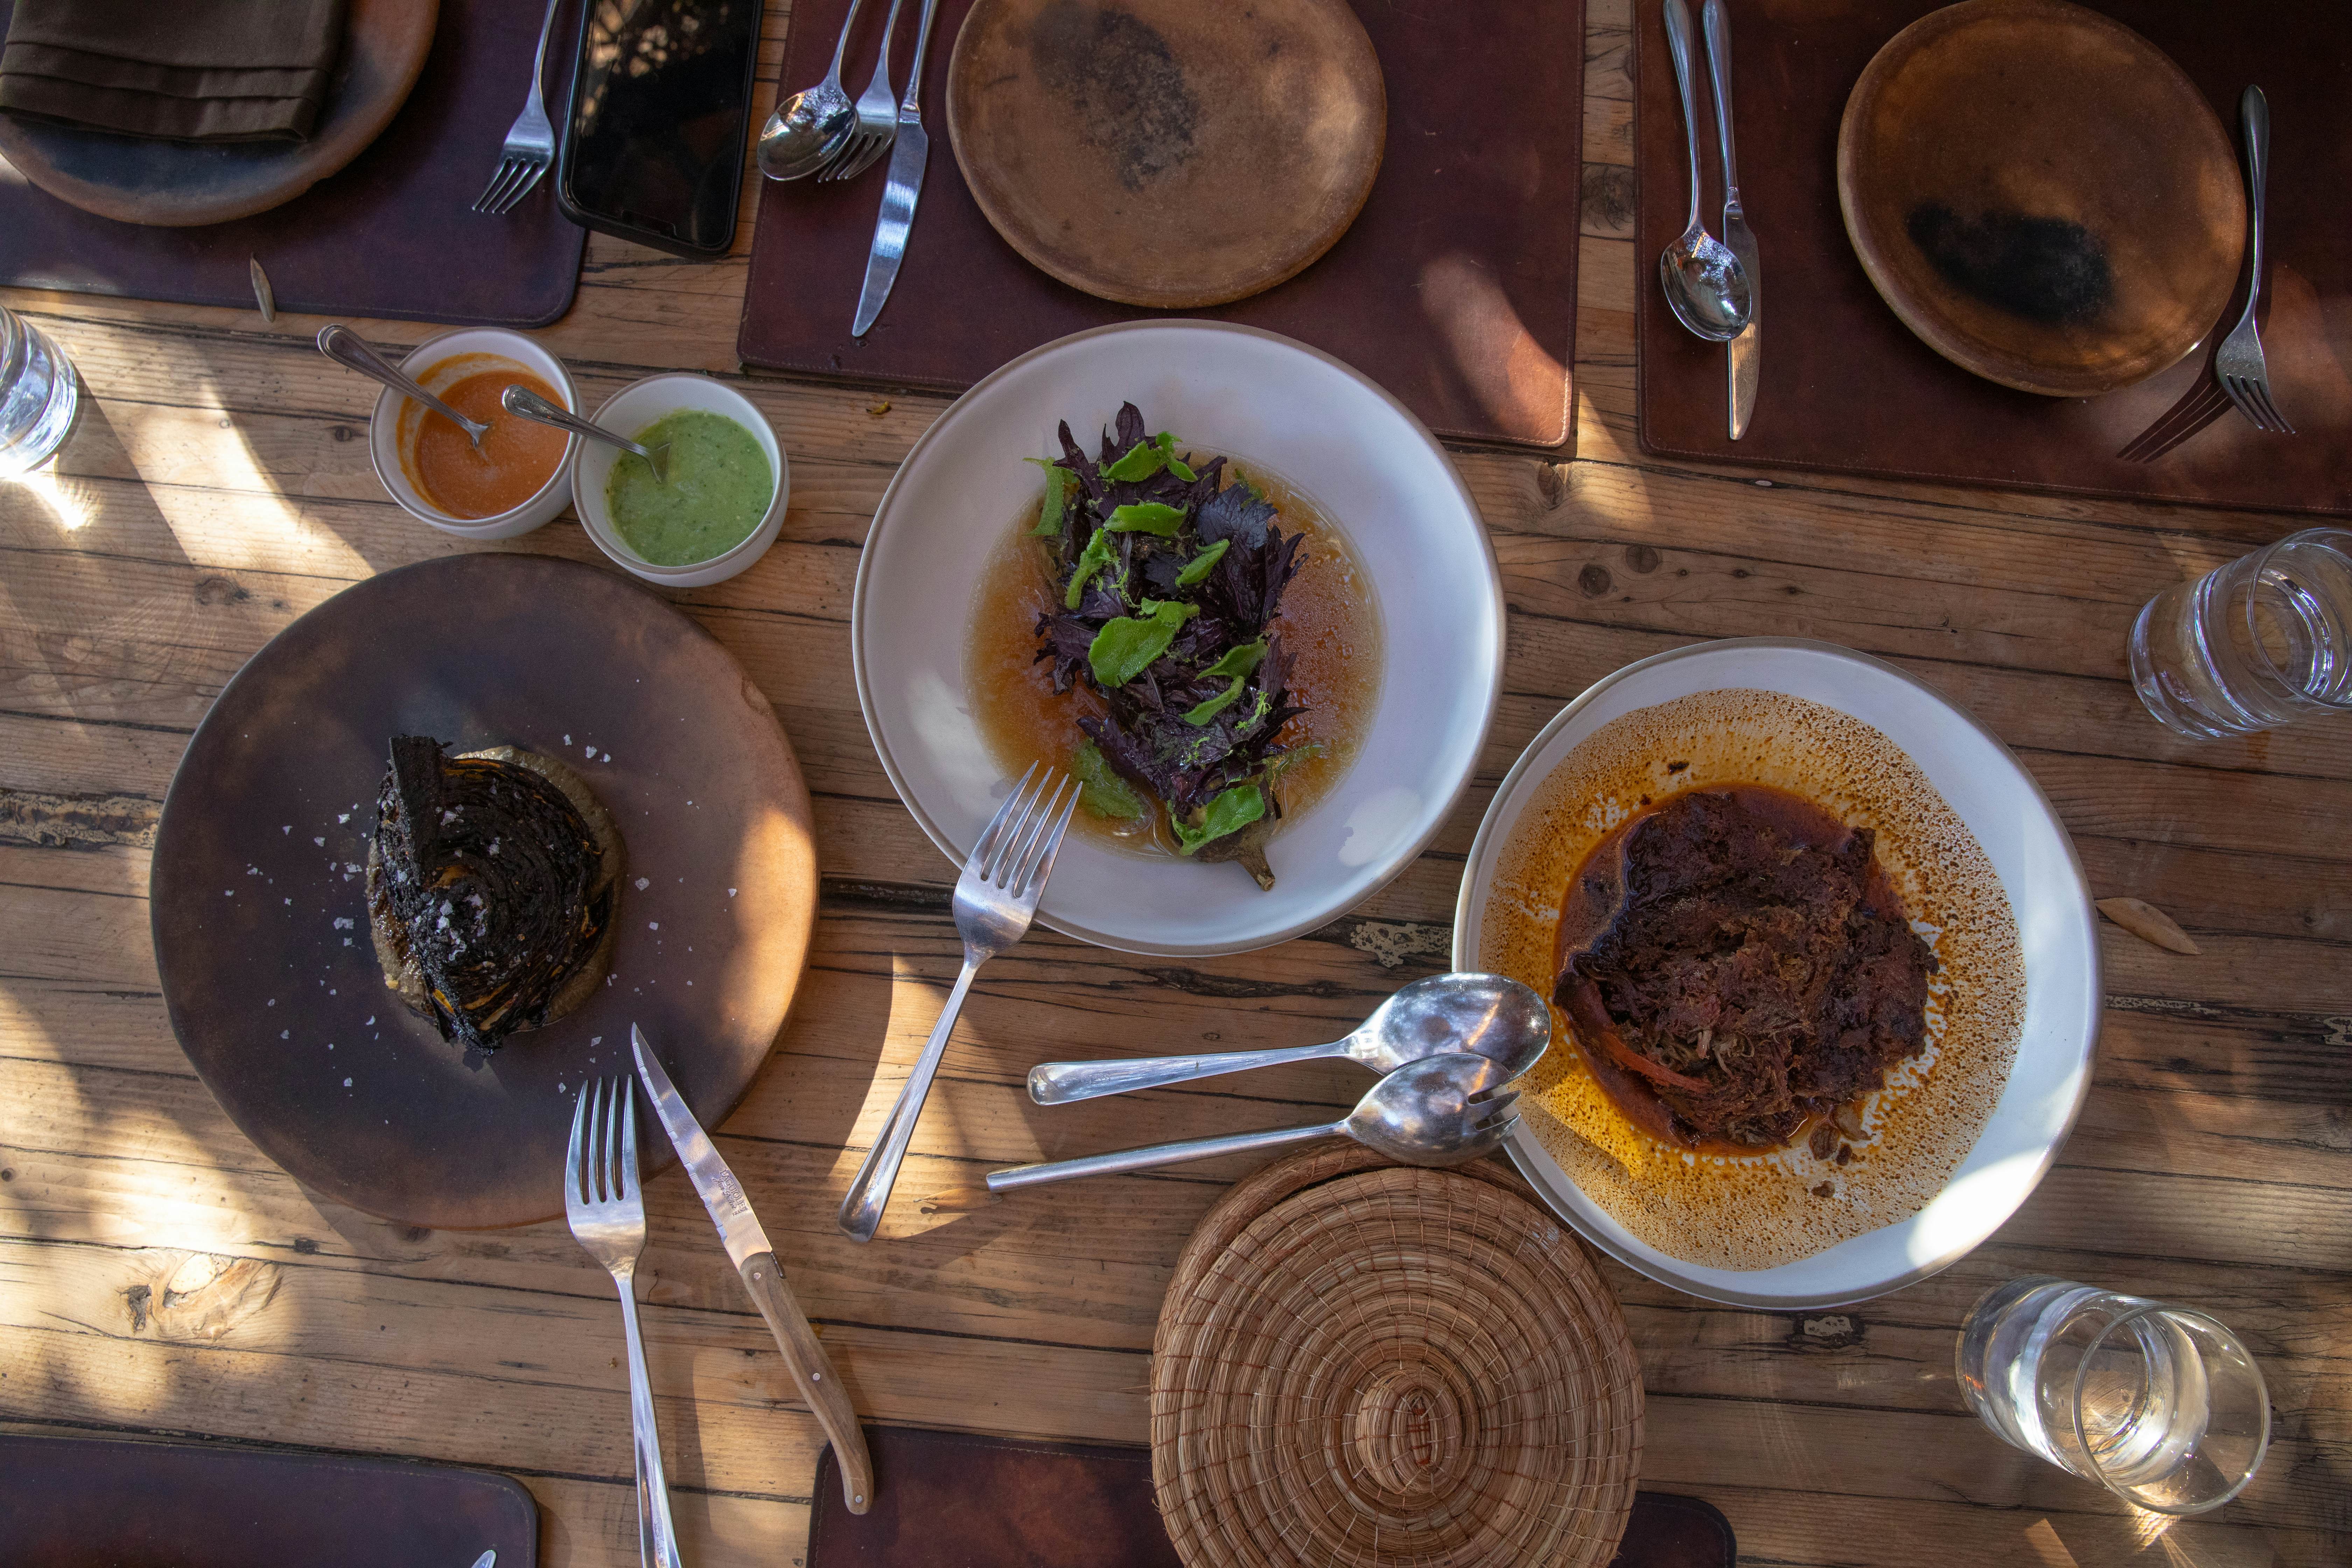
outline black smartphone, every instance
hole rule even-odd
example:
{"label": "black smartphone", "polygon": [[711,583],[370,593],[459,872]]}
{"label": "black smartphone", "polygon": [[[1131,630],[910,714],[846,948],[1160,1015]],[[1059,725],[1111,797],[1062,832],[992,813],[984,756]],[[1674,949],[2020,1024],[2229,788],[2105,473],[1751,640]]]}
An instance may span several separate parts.
{"label": "black smartphone", "polygon": [[735,228],[761,7],[761,0],[584,0],[580,42],[555,173],[560,210],[577,224],[691,258],[714,258],[729,250]]}

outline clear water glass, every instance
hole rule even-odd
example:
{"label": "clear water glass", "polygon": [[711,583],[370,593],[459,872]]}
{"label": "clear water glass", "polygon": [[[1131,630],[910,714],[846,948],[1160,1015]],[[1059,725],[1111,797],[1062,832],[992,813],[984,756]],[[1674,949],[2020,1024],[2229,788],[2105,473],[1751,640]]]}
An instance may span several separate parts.
{"label": "clear water glass", "polygon": [[2168,727],[2193,738],[2220,738],[2271,728],[2314,714],[2352,712],[2352,530],[2326,527],[2305,531],[2159,595],[2143,608],[2130,637],[2130,664],[2135,685],[2148,711]]}
{"label": "clear water glass", "polygon": [[79,406],[79,388],[75,368],[51,339],[5,307],[0,307],[0,479],[22,475],[51,458],[69,433]]}
{"label": "clear water glass", "polygon": [[2264,1381],[2249,1354],[2227,1328],[2205,1313],[2038,1275],[1997,1287],[1978,1302],[1962,1329],[1956,1357],[1959,1383],[1970,1407],[2006,1442],[2107,1488],[2137,1507],[2174,1516],[2204,1512],[2238,1496],[2261,1464],[2269,1438],[2269,1404]]}

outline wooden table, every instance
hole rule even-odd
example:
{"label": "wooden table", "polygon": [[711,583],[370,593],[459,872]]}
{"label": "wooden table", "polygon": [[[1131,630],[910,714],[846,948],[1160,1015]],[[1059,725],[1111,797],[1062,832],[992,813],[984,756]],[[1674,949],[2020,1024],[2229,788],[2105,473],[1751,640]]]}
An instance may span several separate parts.
{"label": "wooden table", "polygon": [[[2187,744],[2146,717],[2125,678],[2125,631],[2149,595],[2293,528],[2293,519],[1656,463],[1633,440],[1631,301],[1650,270],[1632,248],[1626,4],[1596,0],[1590,26],[1577,460],[1457,448],[1501,559],[1511,610],[1506,694],[1473,791],[1429,853],[1349,918],[1265,953],[1206,962],[1137,960],[1040,932],[984,973],[948,1056],[881,1241],[851,1245],[831,1216],[923,1039],[957,963],[945,866],[896,801],[865,734],[851,684],[846,619],[861,535],[894,467],[946,400],[760,377],[742,382],[792,451],[796,486],[782,542],[751,574],[673,597],[739,655],[776,706],[814,789],[826,883],[808,981],[772,1060],[721,1136],[863,1411],[875,1420],[1124,1442],[1146,1437],[1147,1349],[1175,1251],[1238,1165],[1075,1184],[950,1220],[908,1202],[1001,1163],[1326,1114],[1356,1095],[1352,1068],[1297,1068],[1215,1093],[1165,1093],[1037,1113],[1020,1088],[1034,1061],[1113,1050],[1329,1039],[1399,984],[1443,967],[1455,879],[1495,782],[1540,724],[1590,682],[1630,660],[1696,639],[1757,633],[1825,637],[1898,662],[1989,721],[2058,803],[2100,895],[2137,894],[2169,910],[2204,949],[2182,958],[2103,925],[2108,1004],[2095,1088],[2060,1164],[1988,1247],[1934,1279],[1858,1308],[1794,1318],[1712,1307],[1609,1266],[1641,1349],[1650,1397],[1644,1484],[1712,1500],[1756,1563],[2315,1564],[2352,1553],[2352,728],[2326,723],[2230,743]],[[542,1502],[547,1561],[584,1566],[633,1561],[634,1523],[620,1324],[605,1279],[557,1224],[486,1235],[405,1229],[315,1200],[236,1132],[175,1046],[158,990],[144,890],[159,805],[190,731],[240,663],[296,616],[367,574],[456,548],[388,503],[364,456],[371,389],[310,349],[318,321],[59,295],[15,296],[79,363],[96,404],[54,474],[0,492],[0,1425],[42,1432],[186,1435],[479,1464],[520,1475]],[[2003,1446],[1962,1409],[1950,1373],[1955,1327],[1980,1290],[2022,1272],[2050,1272],[2213,1309],[2261,1359],[2277,1411],[2270,1460],[2245,1498],[2206,1520],[2168,1524]],[[646,1315],[678,1517],[695,1564],[800,1562],[818,1436],[681,1174],[654,1182]],[[593,399],[655,367],[730,373],[745,257],[696,266],[596,238],[575,310],[544,335]],[[600,559],[570,521],[499,547]],[[378,343],[414,342],[429,328],[367,323]],[[770,86],[784,19],[768,26]]]}

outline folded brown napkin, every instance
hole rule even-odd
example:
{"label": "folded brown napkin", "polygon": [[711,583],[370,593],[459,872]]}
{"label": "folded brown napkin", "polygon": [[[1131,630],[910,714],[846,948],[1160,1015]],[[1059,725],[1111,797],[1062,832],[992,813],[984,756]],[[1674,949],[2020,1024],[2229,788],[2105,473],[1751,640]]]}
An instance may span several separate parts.
{"label": "folded brown napkin", "polygon": [[50,121],[142,137],[201,142],[299,140],[311,133],[342,41],[345,0],[17,0],[0,57],[0,110]]}

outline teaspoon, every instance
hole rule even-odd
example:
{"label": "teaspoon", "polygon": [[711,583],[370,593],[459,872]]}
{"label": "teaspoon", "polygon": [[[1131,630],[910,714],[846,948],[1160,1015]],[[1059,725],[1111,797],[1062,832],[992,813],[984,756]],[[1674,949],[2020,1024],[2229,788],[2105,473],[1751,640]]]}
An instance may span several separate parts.
{"label": "teaspoon", "polygon": [[1409,1063],[1379,1079],[1349,1115],[1334,1122],[1187,1141],[992,1172],[982,1187],[965,1187],[935,1195],[925,1206],[935,1212],[975,1207],[1011,1189],[1080,1177],[1111,1174],[1333,1137],[1349,1138],[1404,1163],[1430,1167],[1454,1165],[1492,1152],[1517,1125],[1516,1091],[1496,1092],[1504,1079],[1496,1063],[1482,1055],[1452,1051]]}
{"label": "teaspoon", "polygon": [[489,426],[463,416],[374,353],[354,331],[338,322],[322,328],[316,342],[321,353],[337,363],[370,377],[464,427],[476,451]]}
{"label": "teaspoon", "polygon": [[860,0],[853,0],[839,36],[827,76],[818,84],[780,100],[763,126],[757,145],[757,162],[765,177],[781,181],[798,179],[823,169],[856,132],[859,123],[856,107],[841,85],[841,70]]}
{"label": "teaspoon", "polygon": [[640,457],[647,462],[657,482],[665,482],[669,442],[650,448],[623,437],[604,428],[571,414],[519,384],[509,384],[500,395],[501,406],[517,416],[601,442]]}
{"label": "teaspoon", "polygon": [[1421,979],[1394,993],[1355,1031],[1336,1042],[1291,1047],[1130,1059],[1047,1063],[1032,1068],[1027,1080],[1032,1100],[1044,1106],[1163,1086],[1256,1068],[1330,1058],[1349,1058],[1382,1075],[1414,1061],[1446,1051],[1473,1052],[1497,1064],[1505,1081],[1523,1074],[1543,1056],[1551,1039],[1550,1008],[1532,988],[1496,974],[1457,973]]}
{"label": "teaspoon", "polygon": [[1663,289],[1675,316],[1693,333],[1709,342],[1727,342],[1740,335],[1748,324],[1752,311],[1751,284],[1738,257],[1706,230],[1701,219],[1699,131],[1694,97],[1690,18],[1685,0],[1664,0],[1664,24],[1679,91],[1688,152],[1690,198],[1686,228],[1660,256]]}

